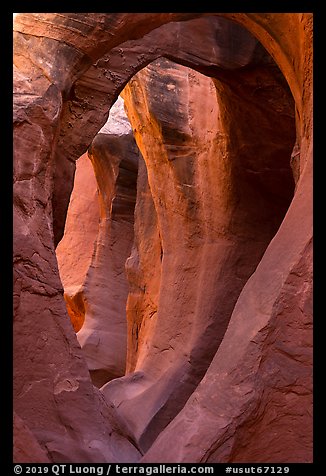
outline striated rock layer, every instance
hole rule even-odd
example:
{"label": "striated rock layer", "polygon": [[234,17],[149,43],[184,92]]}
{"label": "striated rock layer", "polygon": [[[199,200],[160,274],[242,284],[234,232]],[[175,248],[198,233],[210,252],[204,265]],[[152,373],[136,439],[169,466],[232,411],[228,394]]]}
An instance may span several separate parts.
{"label": "striated rock layer", "polygon": [[[312,15],[308,13],[235,13],[227,14],[163,13],[111,14],[38,13],[16,15],[14,29],[14,408],[52,462],[80,462],[137,461],[140,457],[134,435],[144,450],[152,445],[141,461],[201,462],[222,461],[306,462],[312,460],[311,375],[312,310],[311,305],[312,171]],[[142,422],[130,416],[127,387],[132,388],[131,401],[136,402],[136,387],[127,375],[104,395],[92,385],[86,362],[66,310],[54,247],[62,237],[73,181],[76,160],[87,150],[97,132],[105,123],[111,106],[131,77],[150,62],[164,55],[214,78],[220,122],[228,165],[220,178],[228,177],[226,196],[239,199],[230,203],[229,216],[224,208],[207,211],[207,223],[221,219],[226,235],[238,237],[230,246],[244,249],[262,232],[261,256],[247,249],[246,264],[223,269],[231,284],[234,307],[226,310],[228,298],[214,303],[215,287],[211,300],[195,292],[193,297],[181,282],[189,283],[191,273],[204,291],[205,272],[198,259],[210,261],[206,241],[213,238],[214,248],[220,238],[212,231],[196,228],[197,205],[201,213],[208,201],[205,180],[197,181],[202,188],[182,186],[197,184],[180,157],[169,162],[166,144],[180,146],[180,136],[168,142],[169,131],[160,128],[165,115],[148,100],[151,88],[140,91],[149,107],[147,114],[158,119],[148,126],[159,140],[152,147],[162,152],[162,163],[150,163],[151,150],[145,156],[152,197],[137,205],[138,210],[155,206],[160,237],[155,236],[155,219],[146,218],[152,244],[148,248],[157,264],[157,254],[162,255],[162,264],[158,266],[148,295],[135,289],[150,278],[141,242],[131,256],[139,256],[140,267],[131,260],[128,274],[132,285],[128,303],[128,326],[149,325],[146,301],[162,334],[161,343],[154,328],[142,333],[139,350],[134,337],[129,338],[128,370],[139,383],[138,412],[143,392]],[[285,157],[275,149],[289,139],[283,115],[286,93],[282,78],[265,70],[252,75],[252,66],[266,57],[256,57],[254,43],[238,33],[235,49],[232,30],[223,19],[237,22],[254,35],[268,51],[283,74],[294,100],[296,135],[287,144],[296,182],[294,197],[286,211],[292,192],[280,173]],[[213,323],[222,303],[226,332],[216,328],[221,343],[213,349],[211,338],[204,339],[207,353],[194,343],[195,336],[209,336],[204,327]],[[168,310],[179,319],[181,334],[168,339],[170,322],[157,319],[158,314],[169,317]],[[220,62],[220,53],[242,51],[241,61]],[[174,202],[188,215],[169,220]],[[238,292],[227,271],[241,269]],[[171,182],[162,181],[160,194],[153,168],[163,178],[165,170]],[[142,152],[151,141],[145,128],[143,148],[139,129],[137,139]],[[178,251],[188,254],[189,273],[179,261]],[[185,121],[181,136],[201,138],[196,129],[191,134]],[[162,282],[175,294],[174,281],[180,292],[173,303]],[[196,167],[197,152],[186,156],[191,169]],[[188,306],[188,300],[203,305],[203,323],[198,309]],[[176,390],[177,415],[168,393]],[[222,293],[223,281],[215,273],[218,293]],[[274,202],[271,197],[282,189],[287,193]],[[182,322],[190,323],[188,337],[181,327]],[[110,393],[115,403],[121,398],[121,410],[110,403]],[[216,163],[211,161],[209,168],[221,163],[219,150]],[[176,348],[161,348],[164,340]],[[139,309],[138,317],[132,316],[133,309]],[[225,35],[215,35],[220,26]],[[279,94],[273,96],[279,79]],[[159,194],[168,202],[159,204]],[[198,258],[192,250],[198,243]],[[184,341],[186,357],[180,350]],[[223,48],[215,47],[224,38]],[[213,202],[219,203],[213,189]],[[156,378],[162,386],[153,387]],[[167,368],[165,377],[160,362]],[[197,376],[195,361],[200,362]],[[205,196],[201,203],[198,192]],[[175,237],[176,251],[171,244]],[[226,262],[232,257],[226,252]]]}

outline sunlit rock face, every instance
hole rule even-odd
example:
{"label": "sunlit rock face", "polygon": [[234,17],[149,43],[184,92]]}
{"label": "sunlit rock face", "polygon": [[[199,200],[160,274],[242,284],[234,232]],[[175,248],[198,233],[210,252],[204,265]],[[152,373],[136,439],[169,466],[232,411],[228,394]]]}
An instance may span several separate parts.
{"label": "sunlit rock face", "polygon": [[119,136],[130,134],[132,130],[130,123],[126,114],[124,106],[124,102],[121,96],[119,96],[114,104],[110,110],[110,114],[108,119],[104,126],[99,130],[99,134],[111,134]]}
{"label": "sunlit rock face", "polygon": [[136,196],[136,186],[138,162],[138,151],[132,133],[122,136],[110,134],[98,134],[94,140],[89,151],[89,155],[94,167],[95,173],[99,187],[100,215],[99,228],[92,261],[84,286],[84,293],[87,304],[84,324],[77,336],[88,364],[94,385],[100,386],[113,378],[119,377],[125,374],[127,346],[126,304],[128,289],[125,271],[125,263],[131,252],[133,240],[134,211]]}
{"label": "sunlit rock face", "polygon": [[[84,291],[84,286],[88,271],[91,265],[99,229],[100,215],[100,201],[98,184],[95,177],[93,164],[86,152],[77,161],[73,187],[66,218],[64,236],[56,248],[60,277],[65,291],[64,296],[71,321],[76,332],[80,330],[84,322],[87,304],[87,300]],[[124,110],[124,103],[120,95],[111,109],[109,118],[99,133],[117,136],[131,133],[131,127]],[[115,196],[115,181],[109,185],[112,189],[110,196]],[[110,214],[111,202],[107,213]],[[124,256],[120,259],[123,263]],[[131,217],[134,211],[131,210]]]}
{"label": "sunlit rock face", "polygon": [[121,376],[125,374],[127,346],[127,326],[125,313],[128,288],[125,272],[125,263],[131,252],[133,237],[134,210],[136,197],[136,184],[139,153],[133,137],[130,124],[125,113],[123,101],[120,97],[111,110],[109,119],[91,144],[88,152],[78,160],[73,191],[68,211],[64,235],[56,250],[60,274],[64,286],[67,308],[92,377],[93,383],[99,387],[113,378]]}
{"label": "sunlit rock face", "polygon": [[94,248],[98,233],[100,213],[99,215],[98,190],[97,184],[91,161],[86,153],[77,161],[74,185],[68,210],[65,228],[65,232],[63,238],[57,246],[56,251],[61,280],[64,288],[64,296],[71,321],[76,332],[80,330],[84,322],[85,316],[85,304],[84,285],[88,270],[91,264]]}
{"label": "sunlit rock face", "polygon": [[[312,462],[312,85],[312,15],[308,13],[270,14],[123,13],[119,14],[39,13],[16,15],[14,26],[14,402],[18,432],[15,460],[57,462]],[[67,282],[61,281],[55,249],[63,235],[74,181],[76,161],[88,151],[84,173],[91,163],[96,175],[83,188],[90,198],[79,204],[85,212],[79,227],[75,219],[70,223],[75,232],[77,254],[66,258],[83,267],[77,289],[82,290],[83,306],[79,305],[73,292],[64,299]],[[111,107],[125,86],[124,97],[135,139],[142,154],[137,167],[126,141],[120,140],[131,134],[97,134],[106,123]],[[66,267],[67,277],[77,276],[77,270]],[[73,305],[80,319],[71,323]],[[29,438],[28,455],[22,451]],[[82,240],[81,227],[89,234]]]}

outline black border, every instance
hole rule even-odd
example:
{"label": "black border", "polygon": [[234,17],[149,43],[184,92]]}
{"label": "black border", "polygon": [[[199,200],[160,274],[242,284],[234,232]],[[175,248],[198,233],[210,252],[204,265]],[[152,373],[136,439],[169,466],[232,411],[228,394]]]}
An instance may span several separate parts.
{"label": "black border", "polygon": [[13,146],[12,135],[12,99],[13,95],[12,48],[12,25],[13,21],[12,14],[6,12],[1,15],[0,41],[2,46],[2,65],[0,79],[1,103],[2,107],[1,136],[4,143],[1,149],[1,175],[0,200],[1,244],[0,248],[1,252],[1,303],[2,311],[0,339],[1,359],[2,365],[1,378],[2,382],[1,386],[2,402],[1,407],[2,413],[1,418],[0,443],[1,459],[6,466],[12,456],[12,441],[13,431],[12,427],[13,361],[12,357],[13,353],[12,325],[13,315],[13,268],[12,264],[13,248],[13,216],[12,209],[13,197],[12,180],[13,176],[12,167]]}

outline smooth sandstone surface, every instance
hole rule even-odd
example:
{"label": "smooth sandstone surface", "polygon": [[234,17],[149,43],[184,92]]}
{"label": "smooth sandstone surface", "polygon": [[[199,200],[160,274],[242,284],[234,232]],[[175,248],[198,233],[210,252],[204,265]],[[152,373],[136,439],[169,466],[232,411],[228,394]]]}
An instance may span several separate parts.
{"label": "smooth sandstone surface", "polygon": [[109,119],[91,144],[87,154],[78,159],[73,190],[68,210],[64,235],[56,249],[60,274],[65,291],[64,295],[68,311],[73,323],[94,384],[99,387],[111,379],[124,375],[126,366],[127,342],[127,325],[125,312],[128,289],[125,270],[125,263],[130,254],[134,234],[133,230],[138,160],[139,153],[132,134],[130,124],[124,111],[124,101],[119,97],[109,114]]}
{"label": "smooth sandstone surface", "polygon": [[89,150],[89,155],[93,165],[99,188],[99,199],[100,219],[98,232],[92,260],[84,285],[84,294],[87,304],[85,315],[85,321],[77,336],[87,362],[94,384],[99,387],[110,380],[124,375],[126,367],[127,340],[126,303],[129,290],[125,270],[125,263],[130,254],[133,241],[134,210],[136,198],[136,186],[138,161],[139,153],[132,134],[118,135],[100,133],[96,136]]}
{"label": "smooth sandstone surface", "polygon": [[65,291],[64,297],[67,305],[67,309],[75,331],[78,332],[81,328],[84,322],[85,316],[85,305],[84,284],[93,256],[95,243],[98,233],[100,216],[99,211],[98,191],[97,184],[92,164],[86,153],[76,162],[76,170],[73,190],[71,196],[65,227],[65,231],[64,236],[56,248],[56,253],[61,280]]}
{"label": "smooth sandstone surface", "polygon": [[[159,296],[153,295],[152,301],[157,303],[157,312],[134,301],[134,326],[138,326],[133,347],[138,343],[135,372],[119,380],[107,384],[102,390],[117,405],[119,413],[126,419],[142,449],[146,451],[156,437],[181,409],[204,375],[223,338],[234,306],[242,288],[256,267],[282,219],[293,195],[294,183],[289,163],[294,137],[293,105],[287,91],[278,99],[280,85],[273,65],[254,65],[246,76],[238,72],[241,89],[231,89],[187,68],[176,65],[167,60],[157,60],[134,77],[123,93],[131,123],[136,131],[136,138],[147,165],[150,186],[157,215],[162,251],[154,267],[161,267]],[[253,96],[258,75],[266,78],[259,95]],[[252,97],[250,113],[245,101],[241,102],[244,89]],[[147,267],[142,271],[145,279],[155,261],[147,256]],[[274,124],[276,115],[284,131],[282,139]],[[251,130],[260,129],[260,141],[246,128],[249,121]],[[148,237],[143,232],[138,241],[147,241]],[[140,322],[140,307],[144,313]],[[139,340],[146,341],[141,347]],[[237,101],[237,108],[231,103]]]}
{"label": "smooth sandstone surface", "polygon": [[[14,28],[14,407],[52,462],[84,462],[137,461],[148,448],[141,461],[205,462],[220,461],[312,462],[311,372],[312,360],[311,302],[312,182],[312,15],[308,13],[202,14],[191,13],[133,14],[17,14]],[[137,183],[151,194],[136,204],[135,247],[127,266],[130,291],[127,303],[128,331],[127,375],[108,384],[104,395],[92,385],[87,364],[66,310],[55,251],[62,236],[73,183],[76,160],[85,152],[108,117],[109,109],[131,77],[149,63],[162,55],[213,78],[220,123],[212,131],[223,131],[218,143],[226,147],[225,158],[235,166],[222,168],[221,148],[206,169],[197,163],[205,160],[198,149],[184,161],[180,159],[180,138],[200,145],[208,132],[203,125],[191,131],[183,109],[187,103],[207,113],[191,96],[190,89],[180,88],[182,73],[178,72],[177,91],[188,91],[188,103],[181,94],[175,104],[182,112],[174,118],[182,136],[176,137],[164,125],[165,114],[170,118],[172,110],[149,100],[156,87],[135,88],[151,76],[142,71],[142,82],[135,78],[133,98],[142,97],[145,102],[136,109],[130,96],[130,109],[136,128],[136,137],[148,168],[148,186],[143,172]],[[235,33],[223,19],[240,24],[259,40],[281,70],[290,90],[270,62],[260,69],[267,57],[245,33]],[[198,224],[198,215],[201,223],[219,222],[223,237],[237,236],[230,249],[223,244],[224,261],[216,251],[221,235]],[[210,169],[216,167],[221,189],[209,188]],[[137,211],[152,207],[143,224],[137,224]],[[295,180],[295,193],[286,179],[291,161]],[[145,249],[153,256],[155,271],[150,277]],[[142,132],[137,125],[140,119],[156,118]],[[191,293],[191,286],[181,285],[197,279],[201,292]],[[136,287],[154,278],[148,293]],[[172,217],[176,202],[186,216]],[[147,225],[150,241],[146,246],[141,238]],[[231,297],[222,298],[229,280]],[[132,401],[136,410],[139,415],[129,416]],[[239,279],[234,280],[234,269],[239,270]],[[176,315],[177,323],[171,326],[171,317]],[[156,325],[149,323],[151,311]],[[177,324],[181,335],[174,333]]]}

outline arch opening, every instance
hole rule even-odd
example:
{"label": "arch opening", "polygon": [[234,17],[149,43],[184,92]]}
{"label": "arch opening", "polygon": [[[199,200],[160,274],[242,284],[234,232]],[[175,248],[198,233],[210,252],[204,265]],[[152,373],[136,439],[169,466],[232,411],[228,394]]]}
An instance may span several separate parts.
{"label": "arch opening", "polygon": [[[126,375],[123,379],[113,380],[124,375],[91,368],[92,381],[117,405],[123,418],[134,426],[135,407],[143,407],[143,398],[148,400],[147,413],[143,411],[143,420],[133,434],[145,452],[157,436],[182,408],[203,377],[222,340],[239,294],[256,267],[283,219],[294,193],[294,183],[290,160],[295,138],[294,105],[290,91],[280,71],[265,50],[250,36],[251,48],[244,65],[242,56],[237,60],[238,49],[225,59],[222,52],[218,66],[197,65],[197,70],[205,71],[205,75],[184,65],[189,59],[176,63],[170,54],[155,60],[137,73],[128,83],[122,93],[134,134],[142,155],[138,183],[134,246],[127,263],[129,290],[127,305],[127,322]],[[99,351],[98,328],[86,336],[91,339],[97,336],[96,346],[83,347],[87,356]],[[126,318],[120,309],[120,318]],[[225,20],[221,23],[229,26],[229,22]]]}

